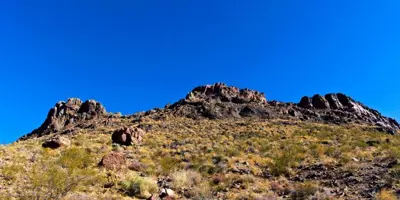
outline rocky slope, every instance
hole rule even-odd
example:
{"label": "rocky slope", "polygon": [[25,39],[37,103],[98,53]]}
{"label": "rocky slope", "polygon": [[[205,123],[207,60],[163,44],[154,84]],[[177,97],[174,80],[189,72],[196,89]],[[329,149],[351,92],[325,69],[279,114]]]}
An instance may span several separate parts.
{"label": "rocky slope", "polygon": [[214,119],[219,118],[228,118],[253,117],[270,119],[275,118],[303,120],[341,124],[348,123],[356,123],[377,126],[379,130],[394,134],[400,129],[400,125],[393,119],[382,116],[378,111],[371,109],[364,105],[341,93],[335,94],[327,94],[323,96],[317,94],[312,97],[303,97],[299,103],[285,103],[277,101],[267,101],[264,94],[253,90],[230,87],[221,83],[198,87],[188,94],[186,98],[181,100],[168,108],[174,114],[193,118],[204,117]]}
{"label": "rocky slope", "polygon": [[[287,103],[276,101],[268,101],[263,93],[248,89],[240,89],[221,83],[216,84],[196,87],[185,97],[172,105],[168,105],[163,109],[157,109],[142,113],[137,113],[129,117],[140,119],[140,117],[148,116],[154,119],[161,119],[167,116],[173,116],[186,117],[196,119],[203,118],[216,119],[239,118],[278,119],[288,119],[306,121],[341,124],[346,124],[350,123],[363,124],[374,127],[380,131],[392,134],[396,134],[400,127],[397,121],[391,118],[382,116],[379,112],[364,105],[341,93],[335,94],[327,94],[323,96],[317,94],[312,97],[304,97],[297,103]],[[59,102],[49,112],[45,121],[40,127],[29,134],[21,138],[23,140],[32,137],[39,137],[43,135],[62,130],[66,131],[75,126],[81,127],[89,126],[93,126],[97,123],[107,123],[107,118],[117,117],[114,115],[107,114],[105,109],[100,103],[93,100],[89,100],[83,103],[80,99],[73,98],[65,102]]]}
{"label": "rocky slope", "polygon": [[373,199],[384,200],[400,198],[400,145],[399,124],[393,120],[343,94],[316,95],[302,98],[298,103],[287,103],[267,100],[263,93],[248,89],[240,89],[219,83],[213,85],[201,86],[194,89],[184,98],[162,109],[155,109],[126,116],[106,112],[104,106],[93,100],[83,102],[75,98],[57,104],[50,110],[46,119],[42,125],[13,144],[0,147],[0,199],[58,199],[69,200],[84,199],[88,200],[103,199],[113,200],[130,199],[256,199],[260,200],[291,199]]}

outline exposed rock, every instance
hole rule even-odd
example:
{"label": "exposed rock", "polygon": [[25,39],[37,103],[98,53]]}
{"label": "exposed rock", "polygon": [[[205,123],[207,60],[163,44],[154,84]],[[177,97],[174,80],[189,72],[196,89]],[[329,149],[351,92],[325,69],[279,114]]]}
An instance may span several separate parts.
{"label": "exposed rock", "polygon": [[94,117],[98,115],[102,115],[106,114],[105,108],[98,102],[94,100],[89,100],[83,103],[78,111],[79,114],[87,114],[88,117]]}
{"label": "exposed rock", "polygon": [[325,98],[328,102],[331,108],[334,109],[342,109],[343,107],[343,106],[340,102],[336,94],[327,94],[326,93]]}
{"label": "exposed rock", "polygon": [[352,123],[357,123],[366,124],[379,127],[376,130],[389,133],[394,135],[400,128],[399,124],[395,120],[383,116],[377,111],[367,107],[359,102],[354,101],[353,99],[341,93],[335,94],[329,94],[325,95],[325,98],[320,95],[314,95],[310,101],[310,97],[303,97],[298,104],[299,110],[303,119],[317,121],[321,121],[333,123],[337,124]]}
{"label": "exposed rock", "polygon": [[[293,119],[340,124],[352,123],[365,124],[372,126],[376,126],[378,131],[394,134],[400,129],[400,125],[393,119],[382,116],[378,111],[371,109],[347,96],[341,93],[321,95],[315,95],[312,97],[303,97],[298,104],[274,101],[266,102],[264,94],[256,91],[245,89],[241,90],[235,87],[230,87],[220,83],[197,87],[183,99],[165,109],[161,112],[177,116],[187,117],[195,119],[204,118],[214,119],[237,118],[248,118],[269,119],[273,118],[288,119]],[[158,113],[147,114],[154,119],[159,119]]]}
{"label": "exposed rock", "polygon": [[64,137],[59,136],[55,136],[44,142],[42,145],[43,148],[49,148],[56,149],[56,148],[69,146],[71,145],[71,141],[68,139]]}
{"label": "exposed rock", "polygon": [[368,162],[364,163],[358,162],[359,170],[353,171],[348,171],[338,166],[318,164],[307,166],[300,166],[295,176],[290,179],[299,182],[318,180],[322,187],[335,188],[335,191],[332,191],[334,196],[360,196],[364,199],[373,199],[377,191],[378,191],[387,186],[390,175],[389,173],[389,168],[396,164],[392,159],[381,158],[386,161],[380,165],[369,163]]}
{"label": "exposed rock", "polygon": [[312,102],[310,98],[305,96],[305,97],[302,98],[299,104],[299,106],[305,108],[309,109],[313,107]]}
{"label": "exposed rock", "polygon": [[109,170],[116,170],[120,169],[124,166],[126,161],[125,157],[122,153],[112,152],[103,157],[100,163],[100,165]]}
{"label": "exposed rock", "polygon": [[157,200],[156,194],[155,196],[154,194],[152,195],[148,198],[146,199],[149,200]]}
{"label": "exposed rock", "polygon": [[161,198],[165,198],[174,199],[176,197],[175,192],[171,189],[167,188],[163,188],[163,190],[162,188],[159,196]]}
{"label": "exposed rock", "polygon": [[323,97],[317,94],[312,97],[312,104],[315,108],[320,109],[326,109],[330,108],[328,101]]}
{"label": "exposed rock", "polygon": [[252,90],[248,89],[239,89],[235,87],[229,87],[225,84],[221,83],[217,83],[212,85],[201,86],[197,87],[190,92],[183,101],[190,102],[200,102],[204,101],[215,100],[223,102],[231,102],[240,104],[253,102],[256,103],[266,103],[266,99],[264,94],[257,91]]}
{"label": "exposed rock", "polygon": [[142,171],[146,169],[147,167],[147,165],[137,161],[131,161],[133,162],[129,162],[128,167],[128,169],[135,171]]}
{"label": "exposed rock", "polygon": [[106,112],[105,108],[98,102],[93,100],[89,100],[83,103],[80,99],[76,98],[71,98],[66,102],[61,101],[57,103],[48,113],[47,117],[43,124],[37,129],[19,139],[24,140],[31,137],[38,137],[62,130],[65,127],[69,126],[73,126],[81,122],[88,120],[94,119],[105,116]]}
{"label": "exposed rock", "polygon": [[[375,130],[392,134],[396,134],[400,128],[396,120],[382,116],[379,112],[364,105],[341,93],[336,94],[332,93],[322,96],[317,94],[312,97],[303,97],[298,104],[273,101],[267,102],[264,94],[260,92],[248,89],[239,89],[235,87],[228,86],[222,83],[215,83],[217,84],[196,87],[184,98],[173,104],[168,106],[164,109],[154,109],[146,112],[142,112],[129,116],[121,116],[121,118],[132,118],[132,123],[143,123],[147,119],[158,120],[162,120],[169,116],[188,117],[194,119],[206,118],[211,119],[241,118],[305,120],[309,121],[339,124],[355,123],[368,125],[376,128]],[[38,137],[55,132],[64,133],[73,133],[78,128],[86,129],[100,126],[117,127],[121,125],[114,122],[119,118],[115,115],[107,115],[103,106],[94,100],[90,100],[83,103],[80,99],[73,98],[65,102],[58,102],[55,107],[50,110],[44,123],[37,129],[19,140],[23,140],[32,137]],[[113,142],[125,145],[129,145],[133,143],[140,143],[144,134],[143,129],[133,128],[126,128],[115,131],[112,137]],[[147,130],[151,130],[151,126],[146,126],[138,125]]]}
{"label": "exposed rock", "polygon": [[350,98],[347,96],[341,93],[337,93],[339,94],[336,94],[340,103],[344,106],[348,106],[347,107],[351,106],[351,102],[352,102],[351,98]]}
{"label": "exposed rock", "polygon": [[113,182],[109,182],[103,185],[105,186],[102,187],[107,188],[111,188],[115,186],[115,183]]}
{"label": "exposed rock", "polygon": [[125,127],[120,129],[114,131],[114,132],[112,135],[112,139],[113,143],[115,143],[123,145],[131,145],[132,143],[136,143],[136,144],[141,142],[143,137],[145,133],[142,129],[135,127],[136,128],[129,127]]}

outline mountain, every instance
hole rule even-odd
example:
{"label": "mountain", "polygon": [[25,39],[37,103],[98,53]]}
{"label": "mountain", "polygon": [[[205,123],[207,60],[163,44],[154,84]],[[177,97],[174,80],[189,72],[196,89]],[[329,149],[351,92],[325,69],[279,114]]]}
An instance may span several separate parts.
{"label": "mountain", "polygon": [[267,100],[263,93],[248,89],[241,89],[221,83],[216,84],[196,87],[184,98],[171,105],[126,116],[107,112],[102,104],[94,100],[82,101],[76,98],[69,99],[65,102],[59,102],[51,109],[42,125],[12,144],[0,147],[0,199],[147,199],[376,199],[396,198],[400,191],[400,168],[397,163],[400,157],[399,125],[394,119],[383,116],[378,112],[344,94],[334,93],[301,98],[296,104]]}
{"label": "mountain", "polygon": [[[167,106],[163,109],[156,109],[143,113],[139,113],[129,116],[120,116],[132,118],[150,117],[154,119],[161,119],[165,116],[186,117],[194,119],[208,118],[209,119],[225,119],[229,118],[236,119],[245,118],[268,119],[283,119],[316,122],[339,124],[349,124],[351,123],[375,126],[377,130],[395,135],[400,128],[400,126],[395,119],[382,116],[379,112],[364,105],[341,93],[335,94],[327,94],[323,96],[317,94],[312,97],[304,97],[297,103],[287,103],[276,101],[268,101],[263,93],[248,89],[239,89],[235,87],[230,87],[222,83],[217,83],[213,85],[200,86],[194,89],[184,98],[173,104]],[[58,102],[49,112],[45,121],[40,127],[29,134],[21,138],[22,140],[32,137],[39,137],[43,135],[63,130],[66,131],[76,126],[79,128],[85,128],[85,124],[92,127],[98,123],[106,124],[109,120],[107,119],[117,116],[108,114],[102,104],[93,100],[89,100],[83,103],[80,99],[72,98],[65,102]]]}

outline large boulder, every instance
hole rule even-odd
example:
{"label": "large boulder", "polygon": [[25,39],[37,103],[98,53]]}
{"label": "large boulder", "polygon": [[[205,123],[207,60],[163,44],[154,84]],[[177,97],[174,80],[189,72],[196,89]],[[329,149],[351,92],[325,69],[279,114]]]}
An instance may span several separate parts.
{"label": "large boulder", "polygon": [[121,153],[115,152],[111,152],[103,157],[100,163],[101,166],[109,170],[116,170],[120,169],[125,165],[126,161],[125,156]]}
{"label": "large boulder", "polygon": [[312,102],[310,98],[306,96],[304,96],[300,101],[300,103],[298,104],[300,107],[309,109],[313,107]]}
{"label": "large boulder", "polygon": [[338,93],[335,95],[339,98],[338,99],[343,106],[350,107],[352,106],[352,102],[353,100],[344,94],[340,93]]}
{"label": "large boulder", "polygon": [[336,94],[334,94],[330,93],[332,94],[327,94],[325,95],[325,99],[327,100],[329,104],[332,109],[342,109],[343,107],[343,106],[340,102]]}
{"label": "large boulder", "polygon": [[120,129],[115,130],[113,134],[112,135],[112,142],[115,143],[122,145],[130,145],[133,143],[137,144],[141,142],[143,137],[145,133],[144,130],[141,129],[136,127],[135,128],[129,127],[125,127]]}
{"label": "large boulder", "polygon": [[94,100],[88,100],[82,104],[78,112],[79,113],[84,113],[90,117],[95,117],[99,115],[105,115],[106,113],[105,109],[102,104]]}
{"label": "large boulder", "polygon": [[317,94],[312,97],[312,105],[317,109],[326,109],[330,108],[328,101],[322,96]]}
{"label": "large boulder", "polygon": [[42,145],[43,148],[50,148],[55,149],[61,147],[66,147],[71,145],[71,141],[68,139],[64,137],[60,136],[55,136],[45,141]]}

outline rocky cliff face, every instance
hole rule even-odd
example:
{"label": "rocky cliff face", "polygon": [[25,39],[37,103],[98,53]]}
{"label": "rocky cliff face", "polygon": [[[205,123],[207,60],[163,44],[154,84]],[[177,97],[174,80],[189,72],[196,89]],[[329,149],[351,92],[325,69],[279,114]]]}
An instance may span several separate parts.
{"label": "rocky cliff face", "polygon": [[348,96],[340,93],[335,94],[327,94],[324,96],[319,95],[315,95],[312,97],[303,97],[297,105],[299,109],[304,116],[306,120],[311,119],[336,123],[347,123],[351,122],[355,123],[366,124],[378,127],[378,130],[394,134],[400,129],[400,125],[394,119],[382,116],[379,112],[366,106],[363,104],[354,100]]}
{"label": "rocky cliff face", "polygon": [[[260,92],[248,89],[241,89],[221,83],[216,84],[196,87],[184,98],[172,105],[168,106],[164,109],[157,109],[142,113],[138,113],[130,116],[139,119],[144,116],[152,117],[154,119],[162,119],[162,117],[172,115],[172,116],[187,117],[195,119],[205,118],[212,119],[240,118],[283,119],[288,119],[340,124],[352,123],[363,124],[374,126],[380,131],[395,134],[400,129],[400,125],[393,119],[382,116],[379,112],[364,105],[341,93],[321,95],[315,95],[312,97],[304,97],[297,103],[287,103],[276,101],[267,101],[265,95]],[[51,133],[56,132],[84,124],[89,126],[99,122],[106,123],[108,117],[105,108],[98,102],[91,100],[82,103],[80,99],[73,98],[65,102],[59,102],[49,112],[45,121],[40,127],[29,134],[20,139],[26,139],[30,137],[39,137]]]}
{"label": "rocky cliff face", "polygon": [[235,87],[230,87],[221,83],[198,87],[189,93],[186,98],[166,108],[174,115],[195,118],[204,118],[217,119],[230,118],[253,117],[267,119],[278,118],[300,120],[341,124],[348,123],[352,123],[365,124],[373,126],[377,126],[378,130],[394,134],[400,129],[400,125],[393,119],[382,116],[379,112],[364,105],[341,93],[335,94],[327,94],[323,96],[317,94],[312,97],[303,97],[299,103],[287,103],[276,101],[267,101],[263,93],[248,89],[239,89]]}
{"label": "rocky cliff face", "polygon": [[187,95],[185,99],[181,100],[181,102],[190,103],[202,102],[207,101],[213,101],[221,103],[222,102],[229,102],[239,104],[253,103],[257,103],[262,104],[267,102],[264,94],[257,91],[252,90],[248,89],[239,89],[235,87],[229,87],[225,84],[221,83],[217,83],[213,85],[200,86],[195,88]]}
{"label": "rocky cliff face", "polygon": [[77,98],[71,98],[66,102],[62,101],[57,103],[48,113],[47,117],[43,124],[39,128],[24,136],[20,139],[26,139],[32,137],[40,137],[40,136],[63,130],[69,126],[73,126],[85,122],[89,122],[92,120],[103,118],[106,114],[106,110],[99,102],[92,100],[88,100],[84,102]]}

